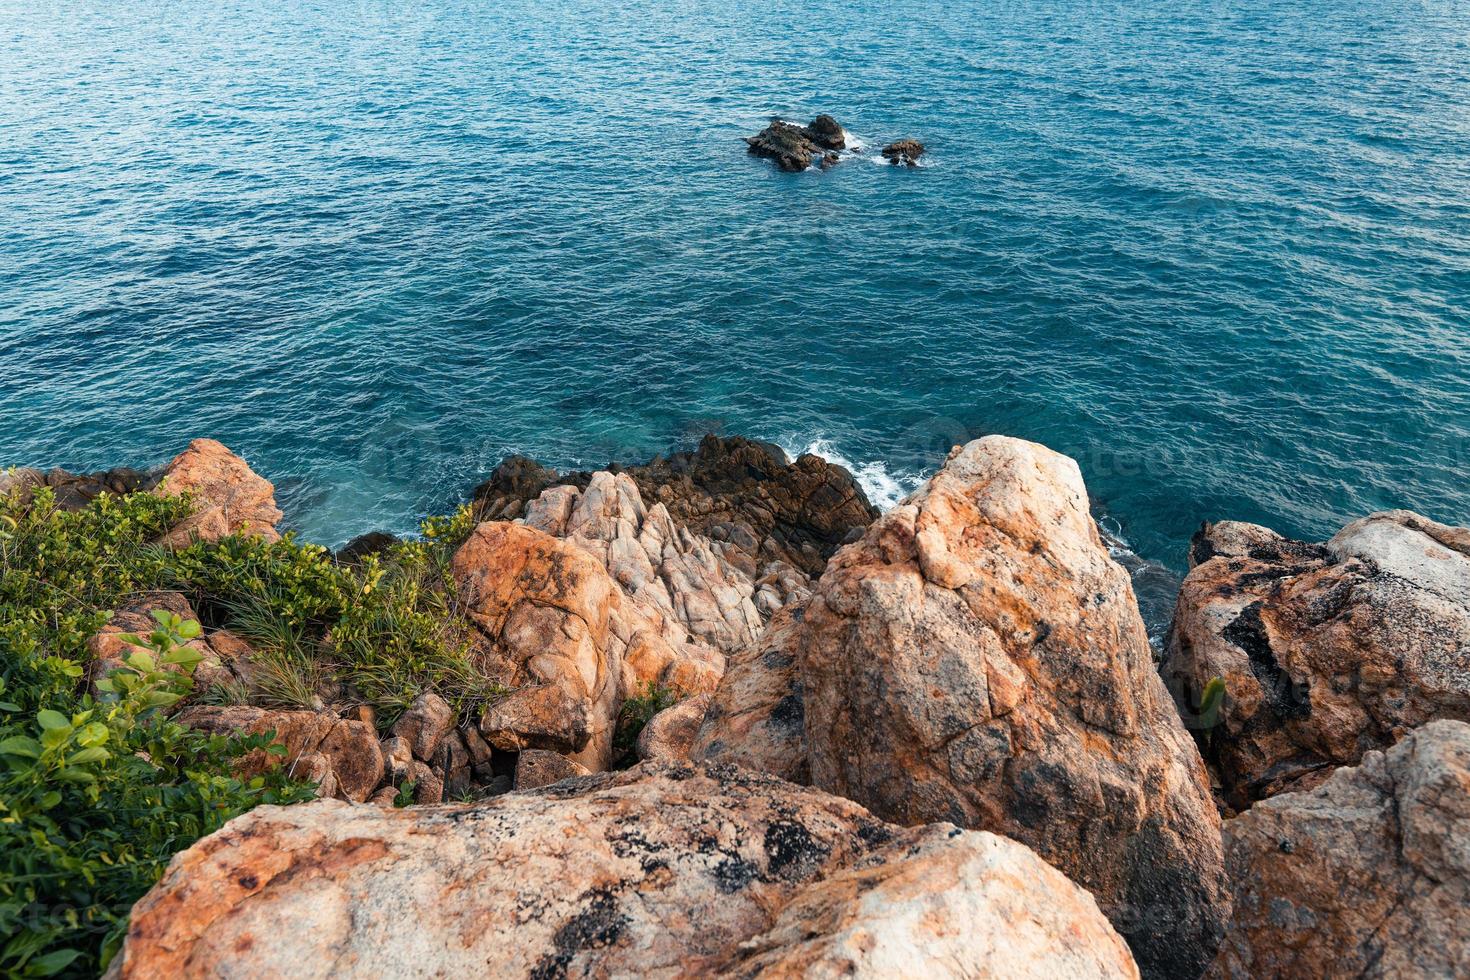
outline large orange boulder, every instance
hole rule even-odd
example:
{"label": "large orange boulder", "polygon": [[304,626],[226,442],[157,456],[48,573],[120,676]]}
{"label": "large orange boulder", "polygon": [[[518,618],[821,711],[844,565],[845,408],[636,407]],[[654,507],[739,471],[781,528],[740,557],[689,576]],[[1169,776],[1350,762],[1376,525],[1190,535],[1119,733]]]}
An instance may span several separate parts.
{"label": "large orange boulder", "polygon": [[645,765],[627,772],[586,777],[465,806],[397,809],[325,801],[289,807],[260,806],[177,856],[157,886],[134,906],[125,945],[110,969],[116,978],[247,976],[298,978],[412,976],[578,977],[648,976],[677,977],[1137,977],[1129,952],[1088,895],[1019,843],[946,825],[904,829],[884,823],[849,801],[731,768]]}
{"label": "large orange boulder", "polygon": [[1228,912],[1218,821],[1199,754],[1158,675],[1127,572],[1112,560],[1089,513],[1087,493],[1075,461],[1035,444],[993,435],[956,449],[929,483],[833,557],[789,646],[798,659],[812,784],[864,804],[883,818],[910,825],[942,820],[1004,834],[1028,845],[1092,894],[1131,945],[1146,976],[1194,976],[1211,960]]}
{"label": "large orange boulder", "polygon": [[168,465],[157,490],[164,495],[191,495],[195,506],[194,513],[165,537],[164,543],[181,548],[195,540],[213,541],[229,535],[257,536],[272,541],[280,538],[275,526],[283,516],[276,504],[272,484],[255,473],[244,460],[216,440],[197,439]]}
{"label": "large orange boulder", "polygon": [[575,542],[518,523],[490,522],[480,524],[454,556],[451,569],[466,614],[482,636],[478,666],[490,681],[512,691],[489,706],[481,722],[481,731],[492,745],[511,752],[530,747],[561,752],[592,771],[604,770],[611,760],[613,736],[623,699],[653,682],[690,695],[713,689],[723,669],[724,657],[712,649],[668,635],[666,620],[623,591],[598,557]]}

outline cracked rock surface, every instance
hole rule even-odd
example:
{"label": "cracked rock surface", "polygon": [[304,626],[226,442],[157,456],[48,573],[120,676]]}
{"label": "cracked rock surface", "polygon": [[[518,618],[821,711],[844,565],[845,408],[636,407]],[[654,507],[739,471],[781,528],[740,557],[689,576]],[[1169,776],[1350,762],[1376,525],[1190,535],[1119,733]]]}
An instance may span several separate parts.
{"label": "cracked rock surface", "polygon": [[1338,766],[1355,764],[1369,750],[1387,747],[1417,726],[1438,718],[1470,720],[1470,530],[1441,525],[1406,510],[1375,514],[1349,524],[1324,545],[1293,541],[1257,525],[1226,522],[1205,526],[1192,543],[1193,568],[1182,585],[1163,669],[1187,719],[1204,685],[1216,675],[1225,680],[1227,697],[1207,741],[1207,754],[1220,779],[1226,802],[1237,810],[1278,792],[1312,788]]}
{"label": "cracked rock surface", "polygon": [[1274,976],[1459,977],[1470,975],[1470,724],[1439,720],[1416,730],[1390,749],[1365,753],[1359,766],[1340,768],[1311,792],[1282,794],[1261,802],[1225,825],[1227,864],[1235,890],[1235,908],[1231,925],[1210,976],[1237,978]]}
{"label": "cracked rock surface", "polygon": [[709,540],[675,523],[662,502],[647,508],[632,477],[603,471],[592,475],[585,489],[570,485],[551,486],[526,506],[524,524],[576,544],[597,557],[630,598],[654,610],[664,620],[666,638],[674,644],[690,639],[726,653],[755,642],[763,623],[753,601],[754,581],[715,552]]}

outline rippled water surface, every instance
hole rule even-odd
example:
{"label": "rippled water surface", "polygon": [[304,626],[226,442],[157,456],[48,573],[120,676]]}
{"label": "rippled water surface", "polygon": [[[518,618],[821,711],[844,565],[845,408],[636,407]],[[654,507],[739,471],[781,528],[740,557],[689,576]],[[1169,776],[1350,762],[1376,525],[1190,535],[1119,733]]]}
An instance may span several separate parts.
{"label": "rippled water surface", "polygon": [[[1470,7],[1462,3],[1185,3],[620,2],[163,2],[131,4],[0,2],[0,461],[82,467],[164,461],[195,434],[220,437],[278,482],[290,523],[327,544],[449,504],[503,455],[518,450],[563,466],[646,456],[719,428],[847,458],[874,488],[896,494],[964,438],[997,431],[1038,439],[1078,457],[1098,504],[1140,553],[1175,568],[1198,521],[1230,515],[1316,536],[1369,509],[1406,505],[1456,523],[1470,514]],[[779,174],[738,142],[773,114],[804,117],[831,111],[867,148],[827,173]],[[909,172],[870,162],[878,142],[911,134],[932,147],[927,166]]]}

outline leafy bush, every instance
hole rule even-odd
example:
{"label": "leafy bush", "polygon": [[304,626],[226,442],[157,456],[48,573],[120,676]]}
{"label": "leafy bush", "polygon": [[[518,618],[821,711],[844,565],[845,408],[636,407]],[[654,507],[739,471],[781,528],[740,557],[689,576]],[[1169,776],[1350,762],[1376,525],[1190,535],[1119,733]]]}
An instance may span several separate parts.
{"label": "leafy bush", "polygon": [[189,692],[200,655],[182,645],[200,633],[199,623],[158,611],[159,628],[146,638],[123,634],[123,640],[138,647],[122,667],[98,682],[100,700],[89,695],[53,696],[52,705],[30,712],[14,701],[0,702],[0,897],[0,934],[8,938],[0,953],[0,971],[15,976],[90,975],[104,967],[120,946],[133,902],[157,881],[173,854],[261,802],[287,803],[312,797],[310,786],[291,782],[279,767],[246,782],[227,774],[234,761],[257,749],[281,755],[270,734],[231,738],[202,735],[167,720],[161,712]]}
{"label": "leafy bush", "polygon": [[166,588],[184,591],[212,624],[234,628],[256,646],[250,684],[218,684],[194,695],[199,701],[312,706],[321,695],[372,703],[385,726],[424,689],[434,688],[465,710],[488,693],[470,664],[469,645],[446,571],[453,549],[474,527],[468,510],[424,522],[422,540],[400,543],[353,566],[341,565],[323,548],[298,542],[232,538],[173,551],[149,544],[189,514],[188,500],[145,493],[99,497],[83,509],[67,512],[44,487],[27,500],[0,493],[0,976],[90,975],[104,967],[121,942],[131,905],[157,880],[173,854],[259,803],[308,799],[311,787],[289,781],[279,767],[248,781],[231,776],[233,762],[270,744],[270,736],[205,736],[167,720],[164,709],[192,690],[196,654],[180,647],[200,632],[200,624],[157,613],[158,628],[148,637],[125,638],[140,648],[91,695],[83,682],[89,642],[117,608],[141,593]]}
{"label": "leafy bush", "polygon": [[109,612],[127,595],[156,587],[168,560],[166,552],[146,544],[187,516],[190,505],[183,499],[140,494],[124,498],[103,495],[84,510],[70,513],[56,506],[50,489],[41,488],[27,507],[18,496],[0,496],[0,654],[0,676],[8,682],[10,700],[30,714],[72,696],[88,656],[85,642],[105,624]]}

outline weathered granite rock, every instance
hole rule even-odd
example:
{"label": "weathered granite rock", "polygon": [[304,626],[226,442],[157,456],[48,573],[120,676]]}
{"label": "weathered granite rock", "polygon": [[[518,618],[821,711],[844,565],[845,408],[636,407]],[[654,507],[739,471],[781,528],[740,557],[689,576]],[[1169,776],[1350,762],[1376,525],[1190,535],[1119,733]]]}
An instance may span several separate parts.
{"label": "weathered granite rock", "polygon": [[826,160],[828,152],[845,148],[845,134],[840,124],[830,115],[819,115],[809,126],[801,126],[780,120],[776,120],[754,137],[744,138],[750,154],[771,159],[783,170],[793,172],[805,170],[816,160]]}
{"label": "weathered granite rock", "polygon": [[[342,719],[328,712],[272,710],[248,706],[194,706],[182,711],[173,719],[183,725],[212,734],[275,733],[274,740],[286,748],[284,762],[296,776],[317,779],[319,795],[329,793],[354,802],[365,802],[384,779],[383,750],[371,729],[360,721]],[[241,760],[240,773],[250,777],[279,761],[261,750]],[[333,777],[328,781],[322,776],[322,759]]]}
{"label": "weathered granite rock", "polygon": [[406,740],[414,756],[422,761],[429,761],[434,757],[444,739],[454,728],[456,719],[453,708],[440,696],[432,692],[425,692],[418,697],[393,725],[392,734]]}
{"label": "weathered granite rock", "polygon": [[195,691],[204,691],[214,684],[237,684],[247,690],[253,689],[259,682],[259,672],[255,664],[256,650],[247,642],[231,631],[222,629],[209,632],[204,638],[211,654],[195,668]]}
{"label": "weathered granite rock", "polygon": [[473,771],[473,759],[463,736],[458,730],[451,730],[439,745],[430,762],[431,766],[443,781],[444,795],[449,798],[459,798],[470,792],[477,783]]}
{"label": "weathered granite rock", "polygon": [[691,759],[734,764],[802,784],[809,783],[803,694],[794,645],[806,610],[797,605],[780,611],[771,621],[760,643],[732,655],[691,748]]}
{"label": "weathered granite rock", "polygon": [[[608,720],[604,704],[590,699],[579,691],[575,678],[569,676],[567,683],[530,684],[492,702],[484,711],[479,726],[482,735],[494,749],[509,752],[537,748],[582,756],[594,734],[606,737]],[[606,767],[599,748],[589,760],[600,767]]]}
{"label": "weathered granite rock", "polygon": [[422,762],[415,760],[412,767],[413,803],[420,805],[433,805],[441,803],[444,797],[445,786],[441,775],[430,766]]}
{"label": "weathered granite rock", "polygon": [[915,139],[909,138],[896,141],[888,144],[882,148],[881,153],[892,164],[897,165],[916,166],[925,152],[925,145]]}
{"label": "weathered granite rock", "polygon": [[[121,637],[131,634],[144,639],[159,626],[152,615],[154,611],[169,612],[185,620],[198,620],[186,597],[177,592],[157,592],[142,595],[116,610],[98,633],[87,640],[87,647],[91,658],[87,670],[88,683],[92,685],[123,665],[127,657],[141,649],[126,642]],[[196,639],[187,644],[190,648],[207,657],[212,654],[202,639]]]}
{"label": "weathered granite rock", "polygon": [[568,540],[597,556],[627,595],[661,617],[664,637],[673,646],[690,639],[726,653],[754,642],[764,622],[751,600],[756,589],[751,578],[725,561],[706,539],[675,523],[662,503],[646,508],[635,482],[627,474],[594,473],[585,489],[567,485],[550,487],[526,507],[524,524]]}
{"label": "weathered granite rock", "polygon": [[157,886],[134,907],[125,945],[111,969],[114,977],[211,976],[347,977],[492,975],[505,976],[889,976],[892,968],[933,975],[1136,977],[1128,952],[1089,896],[1018,843],[941,825],[906,830],[884,824],[850,802],[728,767],[695,768],[645,765],[629,772],[596,776],[466,806],[397,810],[323,802],[290,807],[259,807],[177,856]]}
{"label": "weathered granite rock", "polygon": [[1217,816],[1198,754],[1158,676],[1127,573],[1111,560],[1092,520],[1080,472],[1074,461],[1033,443],[993,435],[955,449],[937,476],[833,558],[816,589],[795,644],[804,691],[807,741],[812,784],[866,804],[882,817],[911,825],[940,819],[1006,834],[1028,845],[1092,894],[1132,946],[1145,975],[1194,976],[1211,960],[1228,911]]}
{"label": "weathered granite rock", "polygon": [[586,768],[560,754],[545,750],[530,749],[522,752],[517,756],[513,788],[518,791],[534,789],[574,777],[591,775]]}
{"label": "weathered granite rock", "polygon": [[393,736],[381,741],[380,745],[385,767],[385,776],[394,787],[413,777],[415,758],[409,740],[399,736]]}
{"label": "weathered granite rock", "polygon": [[0,496],[16,495],[23,506],[28,506],[36,489],[46,484],[46,474],[39,469],[32,467],[7,467],[0,470]]}
{"label": "weathered granite rock", "polygon": [[1206,526],[1192,544],[1195,565],[1182,585],[1163,670],[1188,721],[1206,683],[1221,676],[1228,691],[1216,724],[1202,740],[1228,802],[1236,810],[1278,792],[1311,788],[1337,766],[1355,764],[1367,750],[1389,746],[1411,729],[1437,718],[1470,719],[1470,531],[1441,525],[1406,511],[1393,511],[1352,522],[1324,545],[1287,540],[1260,526],[1227,522]]}
{"label": "weathered granite rock", "polygon": [[685,699],[654,715],[645,725],[639,734],[636,745],[637,759],[661,762],[689,762],[691,748],[712,698],[710,693]]}
{"label": "weathered granite rock", "polygon": [[[172,613],[186,622],[199,620],[187,598],[178,592],[143,593],[119,608],[97,634],[89,638],[87,646],[92,659],[87,668],[88,684],[95,690],[96,682],[124,665],[126,658],[141,649],[124,641],[123,636],[130,635],[145,638],[160,626],[152,613],[156,611]],[[202,658],[194,668],[194,692],[203,692],[213,685],[239,681],[249,676],[251,648],[231,633],[219,631],[207,636],[201,636],[187,642],[185,647],[198,653]],[[165,667],[181,671],[183,667]]]}
{"label": "weathered granite rock", "polygon": [[195,540],[214,541],[229,535],[257,536],[272,542],[280,537],[274,526],[283,518],[275,502],[273,485],[252,471],[245,461],[214,439],[196,439],[166,467],[157,491],[166,495],[192,494],[196,512],[165,536],[162,543],[175,547],[183,547]]}
{"label": "weathered granite rock", "polygon": [[481,731],[495,748],[541,747],[577,753],[594,768],[604,768],[610,755],[612,735],[622,698],[623,651],[610,624],[621,596],[602,565],[580,548],[519,524],[482,523],[454,555],[451,568],[469,617],[492,645],[479,665],[491,681],[518,691],[490,707],[481,723]]}
{"label": "weathered granite rock", "polygon": [[332,726],[316,749],[330,764],[337,786],[337,795],[353,802],[365,802],[382,781],[384,774],[384,763],[379,742],[372,728],[360,721],[341,719]]}
{"label": "weathered granite rock", "polygon": [[608,767],[617,717],[626,693],[652,681],[691,693],[713,689],[724,667],[724,657],[690,642],[670,645],[662,618],[622,592],[598,559],[576,544],[519,524],[489,522],[481,524],[454,556],[451,569],[468,616],[487,640],[478,665],[490,681],[515,690],[486,709],[479,731],[497,749],[543,748],[566,753],[594,772]]}
{"label": "weathered granite rock", "polygon": [[1278,976],[1459,977],[1470,975],[1470,725],[1440,720],[1416,730],[1386,752],[1368,751],[1357,768],[1340,768],[1311,792],[1282,794],[1263,801],[1225,825],[1227,863],[1236,895],[1231,925],[1211,975],[1235,978]]}
{"label": "weathered granite rock", "polygon": [[958,834],[933,825],[918,832],[916,841],[896,861],[871,859],[802,890],[766,932],[742,944],[726,975],[733,977],[934,977],[1050,980],[1059,977],[1136,977],[1139,972],[1125,943],[1106,924],[1092,897],[1016,841],[982,832]]}
{"label": "weathered granite rock", "polygon": [[[632,476],[646,504],[662,503],[676,523],[713,541],[725,559],[754,579],[775,561],[808,575],[819,574],[830,556],[856,528],[866,527],[878,515],[850,472],[817,456],[805,454],[792,463],[776,445],[737,437],[724,438],[708,434],[694,451],[681,452],[634,467],[608,466],[608,470]],[[520,516],[526,503],[554,483],[586,487],[594,474],[585,471],[559,475],[522,457],[510,457],[473,493],[477,512],[486,519],[507,519]]]}

